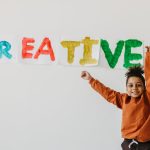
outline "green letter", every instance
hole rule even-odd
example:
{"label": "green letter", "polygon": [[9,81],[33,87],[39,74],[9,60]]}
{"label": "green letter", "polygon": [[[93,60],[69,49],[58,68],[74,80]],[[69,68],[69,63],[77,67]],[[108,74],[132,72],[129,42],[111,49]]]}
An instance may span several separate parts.
{"label": "green letter", "polygon": [[142,64],[139,63],[137,64],[133,64],[129,62],[132,60],[138,60],[142,58],[142,55],[141,54],[131,53],[131,48],[134,47],[140,47],[142,44],[142,42],[138,40],[134,39],[128,39],[130,40],[126,40],[125,43],[125,48],[124,61],[124,65],[122,65],[126,68],[134,66],[138,66]]}
{"label": "green letter", "polygon": [[105,54],[105,56],[110,67],[113,68],[115,67],[118,61],[118,59],[120,56],[124,45],[124,41],[120,40],[117,44],[117,48],[116,46],[114,54],[112,54],[111,49],[109,47],[109,43],[105,40],[101,40],[101,46]]}

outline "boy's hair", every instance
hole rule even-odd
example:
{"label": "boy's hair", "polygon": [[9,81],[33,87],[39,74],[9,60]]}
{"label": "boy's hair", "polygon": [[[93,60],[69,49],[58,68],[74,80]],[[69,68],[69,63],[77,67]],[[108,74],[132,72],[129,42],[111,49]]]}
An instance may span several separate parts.
{"label": "boy's hair", "polygon": [[128,70],[125,75],[126,77],[126,86],[128,82],[128,79],[131,77],[139,77],[141,79],[144,86],[145,88],[145,78],[143,76],[144,72],[143,67],[139,66],[136,66],[128,68]]}

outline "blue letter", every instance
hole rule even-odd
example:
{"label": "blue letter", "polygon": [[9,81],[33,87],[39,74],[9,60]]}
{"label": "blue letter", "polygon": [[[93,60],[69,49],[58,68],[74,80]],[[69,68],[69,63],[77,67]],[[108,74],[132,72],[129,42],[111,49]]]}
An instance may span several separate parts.
{"label": "blue letter", "polygon": [[11,47],[10,43],[9,43],[6,41],[1,41],[0,44],[0,57],[1,59],[3,54],[4,55],[9,59],[13,58],[12,57],[12,55],[7,52],[10,51]]}

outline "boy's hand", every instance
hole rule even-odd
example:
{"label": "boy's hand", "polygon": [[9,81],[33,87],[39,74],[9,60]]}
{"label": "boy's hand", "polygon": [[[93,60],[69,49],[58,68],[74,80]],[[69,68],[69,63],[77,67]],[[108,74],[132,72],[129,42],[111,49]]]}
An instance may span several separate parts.
{"label": "boy's hand", "polygon": [[147,52],[150,52],[150,46],[146,46],[145,48],[147,49]]}
{"label": "boy's hand", "polygon": [[89,82],[92,78],[92,76],[86,71],[82,71],[81,73],[81,77],[86,80],[89,80]]}

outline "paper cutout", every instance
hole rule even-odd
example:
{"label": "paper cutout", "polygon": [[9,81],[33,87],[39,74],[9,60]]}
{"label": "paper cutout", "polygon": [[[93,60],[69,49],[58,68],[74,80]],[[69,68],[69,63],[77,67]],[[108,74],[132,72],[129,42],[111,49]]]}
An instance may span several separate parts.
{"label": "paper cutout", "polygon": [[26,52],[29,51],[30,51],[34,49],[34,46],[30,45],[27,44],[29,43],[33,43],[36,41],[32,38],[23,38],[22,43],[22,58],[32,58],[33,54],[31,53]]}
{"label": "paper cutout", "polygon": [[140,47],[142,44],[142,42],[138,40],[134,39],[130,39],[128,40],[125,41],[125,46],[124,61],[124,65],[122,65],[126,68],[134,66],[142,66],[140,65],[142,64],[138,63],[135,64],[129,62],[133,60],[138,60],[142,59],[142,55],[140,54],[131,53],[131,48],[134,47],[132,48]]}
{"label": "paper cutout", "polygon": [[[52,46],[51,47],[51,43],[49,39],[50,38],[44,38],[41,44],[41,45],[36,53],[34,57],[34,59],[38,59],[39,55],[43,54],[44,55],[50,55],[51,60],[54,61],[55,59],[55,58]],[[47,46],[47,49],[44,49],[45,46]]]}
{"label": "paper cutout", "polygon": [[62,41],[61,44],[63,47],[68,49],[68,58],[67,59],[69,64],[72,64],[74,61],[74,56],[75,48],[79,46],[80,46],[80,42],[78,41]]}
{"label": "paper cutout", "polygon": [[80,59],[80,63],[81,65],[90,64],[97,64],[97,60],[93,58],[92,57],[92,45],[100,43],[99,42],[99,40],[91,40],[90,37],[85,37],[85,39],[80,42],[84,44],[84,48],[83,57],[84,58]]}
{"label": "paper cutout", "polygon": [[101,44],[100,44],[103,51],[104,51],[105,57],[110,67],[113,68],[115,67],[122,52],[123,47],[124,45],[124,41],[120,40],[121,41],[117,42],[117,45],[115,49],[114,54],[112,54],[111,49],[109,47],[109,43],[105,40],[102,39],[101,42]]}
{"label": "paper cutout", "polygon": [[12,57],[12,56],[9,52],[11,48],[11,44],[9,42],[5,41],[1,41],[0,44],[0,57],[1,59],[3,54],[4,55],[9,59],[13,58]]}
{"label": "paper cutout", "polygon": [[[91,37],[85,37],[83,40],[79,41],[62,41],[60,47],[58,47],[54,48],[59,50],[62,47],[67,48],[67,51],[62,51],[63,53],[59,62],[66,65],[70,64],[75,65],[84,65],[88,66],[97,65],[98,63],[98,59],[100,63],[100,64],[104,64],[107,66],[109,65],[110,68],[118,67],[118,66],[127,68],[133,66],[142,65],[143,63],[143,47],[141,47],[142,42],[136,39],[119,40],[116,45],[115,41],[111,46],[113,46],[112,50],[110,49],[110,45],[106,40],[94,40],[89,38]],[[27,38],[25,36],[22,40],[22,51],[22,55],[19,55],[21,58],[22,63],[23,62],[39,64],[47,64],[52,63],[49,59],[49,57],[45,57],[44,55],[46,55],[50,56],[50,58],[53,62],[55,59],[55,56],[53,50],[50,39],[46,37],[43,39],[39,47],[39,44],[35,43],[35,39],[33,38]],[[12,53],[13,54],[13,61],[14,59],[14,52],[16,51],[9,52],[12,47],[9,42],[6,42],[9,40],[5,40],[0,42],[0,57],[1,59],[3,55],[5,56],[1,62],[9,62],[12,57]],[[101,48],[103,49],[102,54],[103,54],[102,58],[99,60],[99,50]],[[23,58],[33,58],[31,59],[22,59]],[[100,45],[99,43],[98,45],[99,41],[101,41]],[[44,56],[38,57],[41,55],[43,55]],[[139,47],[140,47],[142,48],[140,50]],[[119,59],[121,60],[119,63]],[[15,49],[17,48],[12,48]]]}

